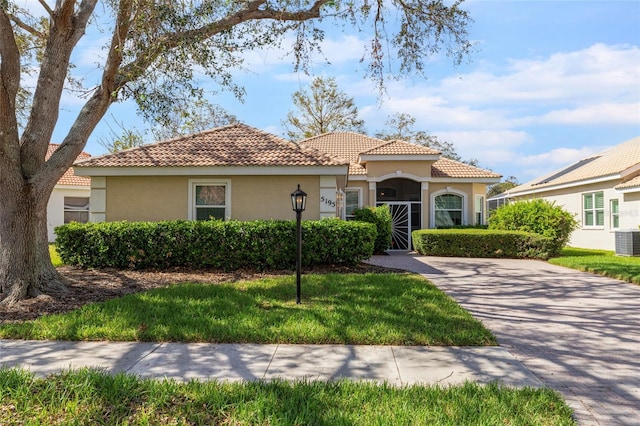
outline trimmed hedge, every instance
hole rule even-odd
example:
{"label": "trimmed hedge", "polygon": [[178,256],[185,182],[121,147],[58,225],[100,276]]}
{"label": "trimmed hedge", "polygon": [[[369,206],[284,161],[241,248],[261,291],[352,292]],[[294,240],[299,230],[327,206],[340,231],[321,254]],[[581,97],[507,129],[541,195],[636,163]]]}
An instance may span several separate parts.
{"label": "trimmed hedge", "polygon": [[374,248],[374,253],[379,254],[383,253],[391,247],[392,229],[392,217],[388,205],[380,205],[382,206],[374,207],[368,206],[354,210],[354,216],[355,220],[375,224],[377,229],[377,235]]}
{"label": "trimmed hedge", "polygon": [[500,231],[476,229],[430,229],[426,230],[417,230],[412,233],[412,238],[414,249],[421,254],[435,256],[469,257],[488,258],[519,258],[548,259],[553,251],[555,244],[554,239],[537,234],[519,231]]}
{"label": "trimmed hedge", "polygon": [[[65,264],[96,268],[111,267],[121,269],[167,268],[181,266],[230,270],[246,269],[263,270],[279,270],[295,268],[296,242],[296,221],[189,221],[74,223],[56,227],[56,248]],[[367,223],[336,220],[302,221],[303,242],[302,251],[302,265],[307,266],[323,264],[355,264],[372,256],[376,232],[375,226]]]}

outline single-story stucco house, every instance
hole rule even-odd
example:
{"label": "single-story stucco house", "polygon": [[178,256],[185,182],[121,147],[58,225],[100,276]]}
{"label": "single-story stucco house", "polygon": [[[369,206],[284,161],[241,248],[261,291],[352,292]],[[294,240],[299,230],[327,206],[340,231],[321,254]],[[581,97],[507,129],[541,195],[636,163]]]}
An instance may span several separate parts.
{"label": "single-story stucco house", "polygon": [[332,133],[305,140],[297,144],[243,124],[232,124],[196,134],[143,146],[78,162],[74,166],[76,175],[91,177],[91,221],[152,221],[178,219],[197,220],[213,217],[225,220],[294,219],[289,195],[299,186],[309,195],[303,218],[309,220],[336,217],[349,217],[355,208],[367,205],[389,204],[394,212],[394,249],[410,248],[410,230],[448,224],[484,223],[485,185],[499,182],[500,175],[440,157],[440,153],[431,149],[399,141],[388,142],[353,133]]}
{"label": "single-story stucco house", "polygon": [[[89,219],[89,205],[91,190],[91,182],[90,178],[76,175],[71,167],[61,178],[55,186],[48,201],[47,210],[47,227],[48,241],[53,242],[55,238],[54,228],[61,225],[72,221],[81,222],[87,222]],[[46,157],[48,159],[58,147],[58,144],[49,144],[48,151]],[[80,161],[84,159],[90,158],[90,154],[83,152],[76,159]]]}
{"label": "single-story stucco house", "polygon": [[627,229],[637,231],[640,224],[640,136],[548,174],[513,188],[488,201],[529,199],[540,198],[553,202],[573,214],[579,222],[579,228],[572,234],[569,245],[576,247],[611,250],[615,250],[616,238],[615,234]]}

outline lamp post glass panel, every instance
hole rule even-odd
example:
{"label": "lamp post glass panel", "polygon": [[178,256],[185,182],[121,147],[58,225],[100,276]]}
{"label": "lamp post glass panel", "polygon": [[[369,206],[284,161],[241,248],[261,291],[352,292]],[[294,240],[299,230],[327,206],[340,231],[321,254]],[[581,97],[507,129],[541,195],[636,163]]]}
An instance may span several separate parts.
{"label": "lamp post glass panel", "polygon": [[299,183],[297,190],[291,193],[292,209],[296,212],[297,228],[297,243],[296,266],[296,304],[300,304],[301,282],[301,248],[302,244],[301,221],[301,217],[302,211],[304,211],[306,207],[306,200],[307,194],[300,189]]}

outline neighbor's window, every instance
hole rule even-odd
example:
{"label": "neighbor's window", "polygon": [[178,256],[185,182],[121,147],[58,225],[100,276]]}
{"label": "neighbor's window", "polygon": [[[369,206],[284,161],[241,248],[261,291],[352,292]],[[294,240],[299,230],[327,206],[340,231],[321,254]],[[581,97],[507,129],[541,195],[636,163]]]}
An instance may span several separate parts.
{"label": "neighbor's window", "polygon": [[482,196],[476,196],[475,199],[475,223],[476,225],[480,225],[484,224],[484,197]]}
{"label": "neighbor's window", "polygon": [[193,183],[193,193],[193,213],[192,218],[196,220],[204,220],[217,219],[224,220],[227,216],[227,184],[223,183]]}
{"label": "neighbor's window", "polygon": [[600,192],[589,193],[583,194],[583,226],[587,227],[596,226],[604,226],[604,194],[601,190]]}
{"label": "neighbor's window", "polygon": [[76,222],[83,223],[88,222],[89,218],[89,197],[64,197],[64,223]]}
{"label": "neighbor's window", "polygon": [[434,210],[435,208],[435,227],[445,227],[457,225],[462,225],[463,197],[453,194],[444,194],[435,197]]}
{"label": "neighbor's window", "polygon": [[361,207],[360,196],[360,190],[356,189],[348,189],[347,187],[345,194],[345,215],[347,220],[352,220],[354,217],[354,211]]}
{"label": "neighbor's window", "polygon": [[610,216],[611,228],[614,229],[618,229],[619,227],[619,204],[618,199],[612,199],[610,202],[610,212],[611,218]]}

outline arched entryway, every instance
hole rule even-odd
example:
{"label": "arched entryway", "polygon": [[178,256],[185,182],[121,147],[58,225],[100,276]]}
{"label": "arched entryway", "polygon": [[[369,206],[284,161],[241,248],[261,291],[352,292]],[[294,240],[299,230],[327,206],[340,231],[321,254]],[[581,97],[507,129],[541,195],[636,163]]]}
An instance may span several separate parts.
{"label": "arched entryway", "polygon": [[376,188],[376,205],[388,204],[392,218],[392,250],[410,250],[412,246],[411,243],[411,232],[421,228],[422,216],[421,183],[413,180],[402,178],[394,178],[377,183]]}

